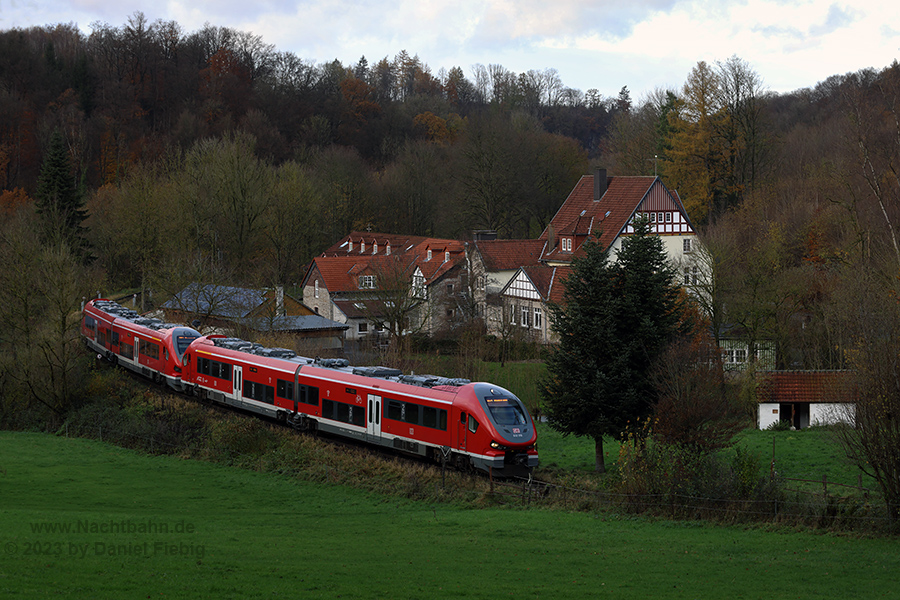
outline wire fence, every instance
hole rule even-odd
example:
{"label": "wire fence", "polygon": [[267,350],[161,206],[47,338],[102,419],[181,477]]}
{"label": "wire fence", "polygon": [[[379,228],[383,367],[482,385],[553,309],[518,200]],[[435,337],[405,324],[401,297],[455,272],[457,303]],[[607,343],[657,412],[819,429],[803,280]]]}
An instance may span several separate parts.
{"label": "wire fence", "polygon": [[[408,463],[402,481],[377,483],[378,471],[367,467],[367,461],[309,460],[294,465],[290,459],[279,463],[276,456],[265,459],[257,452],[245,452],[228,445],[216,445],[205,439],[188,444],[169,441],[156,436],[100,425],[86,427],[81,425],[71,432],[74,436],[90,438],[160,454],[175,454],[274,472],[280,475],[309,481],[346,484],[412,498],[433,501],[465,499],[483,504],[500,504],[583,512],[603,512],[619,514],[644,514],[668,518],[736,523],[761,522],[846,530],[891,531],[893,526],[888,508],[877,491],[862,487],[830,482],[824,476],[820,479],[778,477],[777,485],[769,486],[770,492],[752,498],[710,497],[681,493],[677,490],[660,494],[627,494],[532,479],[500,479],[490,476],[471,476],[454,471],[452,476],[440,467],[425,467],[419,463]],[[787,482],[821,485],[821,491],[787,487]],[[58,433],[69,438],[70,432],[68,421]]]}

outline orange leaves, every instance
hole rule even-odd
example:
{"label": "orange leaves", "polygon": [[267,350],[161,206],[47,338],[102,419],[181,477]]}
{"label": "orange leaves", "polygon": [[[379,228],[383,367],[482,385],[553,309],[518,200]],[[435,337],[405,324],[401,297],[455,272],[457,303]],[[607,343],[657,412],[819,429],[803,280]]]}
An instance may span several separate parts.
{"label": "orange leaves", "polygon": [[[12,190],[0,190],[0,216],[6,217],[10,216],[14,213],[21,207],[32,202],[32,200],[25,192],[22,188],[16,188]],[[0,155],[0,160],[2,160],[2,155]]]}
{"label": "orange leaves", "polygon": [[414,119],[413,123],[415,131],[430,141],[441,143],[447,143],[451,141],[453,137],[446,120],[428,111],[418,115]]}

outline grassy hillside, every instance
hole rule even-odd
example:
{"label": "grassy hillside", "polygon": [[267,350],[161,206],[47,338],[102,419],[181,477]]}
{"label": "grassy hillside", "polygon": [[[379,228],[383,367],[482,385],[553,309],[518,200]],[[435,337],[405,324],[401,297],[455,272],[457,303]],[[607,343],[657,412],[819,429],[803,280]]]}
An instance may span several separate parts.
{"label": "grassy hillside", "polygon": [[4,556],[0,564],[0,595],[8,598],[83,597],[252,598],[283,596],[303,598],[628,598],[804,598],[893,597],[899,558],[896,539],[865,539],[652,521],[636,518],[542,510],[468,509],[399,500],[325,484],[301,484],[282,477],[170,457],[152,457],[97,442],[35,434],[1,432],[0,439],[0,529]]}

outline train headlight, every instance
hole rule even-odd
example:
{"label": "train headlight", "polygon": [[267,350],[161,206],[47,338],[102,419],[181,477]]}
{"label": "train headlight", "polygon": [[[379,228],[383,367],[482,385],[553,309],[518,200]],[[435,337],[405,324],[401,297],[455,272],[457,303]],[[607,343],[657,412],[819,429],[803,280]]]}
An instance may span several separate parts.
{"label": "train headlight", "polygon": [[507,447],[502,445],[495,441],[492,441],[490,445],[492,449],[504,451],[508,450],[508,448]]}

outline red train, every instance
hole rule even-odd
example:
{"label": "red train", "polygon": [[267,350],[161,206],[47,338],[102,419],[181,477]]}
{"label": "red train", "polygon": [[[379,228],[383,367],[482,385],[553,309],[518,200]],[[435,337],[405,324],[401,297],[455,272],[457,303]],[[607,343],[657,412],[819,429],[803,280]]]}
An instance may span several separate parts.
{"label": "red train", "polygon": [[[88,346],[106,358],[158,381],[164,381],[174,389],[280,420],[301,429],[317,430],[371,444],[454,464],[461,469],[471,467],[503,477],[526,476],[538,465],[535,425],[523,403],[507,390],[491,384],[424,375],[404,375],[401,371],[383,367],[351,367],[345,359],[308,359],[286,349],[268,348],[239,339],[222,336],[203,336],[195,330],[147,319],[108,300],[93,300],[85,306],[82,327]],[[148,344],[158,344],[155,352]]]}

